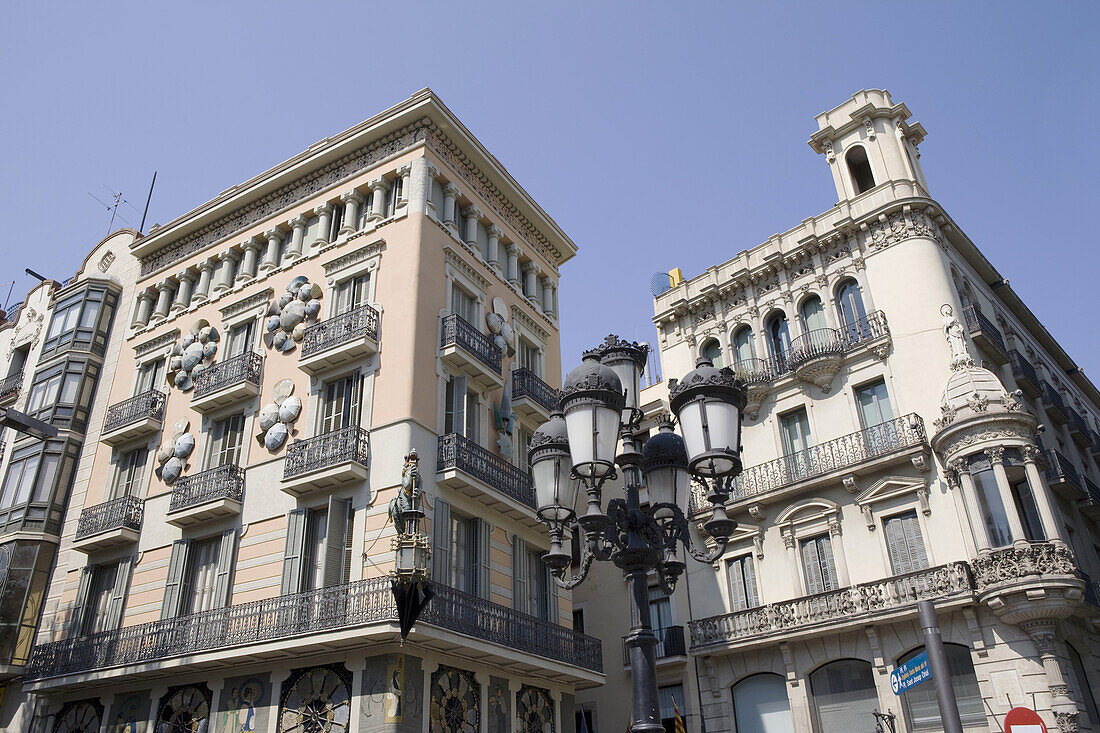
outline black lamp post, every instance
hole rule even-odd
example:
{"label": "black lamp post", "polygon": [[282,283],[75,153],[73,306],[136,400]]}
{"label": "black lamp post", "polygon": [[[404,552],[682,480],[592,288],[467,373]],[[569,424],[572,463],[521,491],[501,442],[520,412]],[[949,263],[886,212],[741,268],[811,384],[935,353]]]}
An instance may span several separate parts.
{"label": "black lamp post", "polygon": [[[543,558],[560,584],[571,589],[584,581],[594,560],[614,562],[625,574],[631,599],[631,629],[626,639],[633,679],[633,733],[664,731],[659,711],[655,650],[658,640],[649,622],[647,575],[655,570],[661,589],[669,595],[686,566],[678,557],[679,544],[700,562],[711,563],[721,555],[736,524],[726,516],[724,505],[733,478],[743,470],[740,457],[741,417],[746,401],[745,387],[729,369],[717,369],[704,359],[681,381],[669,380],[670,403],[685,437],[673,433],[671,421],[663,421],[660,430],[639,449],[635,435],[641,423],[639,385],[649,346],[625,342],[612,335],[598,348],[585,353],[582,364],[567,375],[562,389],[561,410],[531,436],[529,455],[541,518],[549,527],[551,550]],[[691,478],[705,484],[714,512],[703,528],[718,545],[712,553],[703,552],[692,545],[687,518]],[[565,579],[571,556],[561,547],[566,529],[583,535],[581,564],[577,576]],[[611,498],[603,510],[602,489],[607,480],[617,477],[616,464],[623,471],[624,497]],[[573,508],[581,484],[587,495],[587,511],[578,517]],[[643,510],[639,495],[643,486],[648,490],[649,506]],[[623,450],[614,455],[619,440]]]}

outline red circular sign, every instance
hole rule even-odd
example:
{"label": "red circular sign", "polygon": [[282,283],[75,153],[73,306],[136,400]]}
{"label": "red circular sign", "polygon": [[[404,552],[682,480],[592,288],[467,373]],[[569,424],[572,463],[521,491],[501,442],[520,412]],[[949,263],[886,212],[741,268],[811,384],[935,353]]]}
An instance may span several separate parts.
{"label": "red circular sign", "polygon": [[1017,707],[1010,710],[1005,717],[1004,726],[1006,733],[1048,733],[1047,729],[1041,718],[1034,710],[1023,707]]}

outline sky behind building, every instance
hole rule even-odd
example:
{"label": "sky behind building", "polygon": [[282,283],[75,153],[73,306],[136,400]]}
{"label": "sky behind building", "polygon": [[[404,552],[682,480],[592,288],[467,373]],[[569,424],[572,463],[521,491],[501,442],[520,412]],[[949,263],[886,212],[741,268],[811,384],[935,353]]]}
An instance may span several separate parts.
{"label": "sky behind building", "polygon": [[931,192],[1088,374],[1100,382],[1100,347],[1095,336],[1096,233],[1091,214],[1100,198],[1100,139],[1091,128],[1100,114],[1100,64],[1095,48],[1100,9],[1095,3],[930,3],[914,6],[840,1],[829,4],[745,3],[440,3],[206,3],[20,4],[7,10],[8,34],[0,50],[3,160],[0,207],[6,226],[0,282],[15,280],[14,301],[32,285],[25,266],[59,280],[72,275],[85,253],[107,233],[111,190],[125,194],[115,224],[138,226],[153,170],[159,171],[146,225],[165,223],[294,154],[430,86],[576,242],[581,253],[564,267],[560,296],[564,367],[608,332],[652,341],[650,276],[680,266],[688,277],[832,207],[837,199],[826,162],[806,145],[817,115],[863,88],[887,88],[929,130],[920,152]]}

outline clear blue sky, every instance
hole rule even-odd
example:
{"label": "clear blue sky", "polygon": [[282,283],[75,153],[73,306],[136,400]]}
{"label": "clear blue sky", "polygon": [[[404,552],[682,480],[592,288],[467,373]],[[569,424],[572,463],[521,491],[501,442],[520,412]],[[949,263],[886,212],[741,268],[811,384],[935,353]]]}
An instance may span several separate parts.
{"label": "clear blue sky", "polygon": [[678,265],[689,276],[833,206],[836,196],[825,162],[806,145],[816,115],[862,88],[885,87],[927,127],[921,158],[932,192],[1095,381],[1100,381],[1096,299],[1100,81],[1097,47],[1100,3],[1084,3],[677,2],[413,3],[12,3],[6,7],[2,86],[0,208],[5,226],[0,281],[17,279],[15,301],[32,285],[24,266],[57,278],[70,276],[83,253],[107,232],[108,214],[88,193],[106,201],[110,187],[126,195],[120,214],[136,227],[152,172],[159,171],[148,222],[165,222],[314,143],[430,86],[576,241],[581,254],[564,267],[560,297],[565,365],[608,332],[652,341],[650,275]]}

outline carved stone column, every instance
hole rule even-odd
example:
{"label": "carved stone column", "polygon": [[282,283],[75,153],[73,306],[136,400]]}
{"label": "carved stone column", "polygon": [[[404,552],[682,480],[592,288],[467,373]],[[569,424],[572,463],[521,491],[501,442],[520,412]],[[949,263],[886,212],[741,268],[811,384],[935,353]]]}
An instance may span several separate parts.
{"label": "carved stone column", "polygon": [[551,299],[552,297],[551,314],[555,317],[557,317],[559,312],[558,309],[558,290],[555,283],[554,285],[551,285]]}
{"label": "carved stone column", "polygon": [[234,281],[239,283],[246,282],[255,278],[257,273],[257,267],[259,256],[262,246],[258,238],[254,236],[245,243],[242,266]]}
{"label": "carved stone column", "polygon": [[839,586],[843,588],[850,586],[850,578],[843,545],[841,537],[842,533],[839,518],[835,518],[828,521],[828,529],[832,552],[836,565]]}
{"label": "carved stone column", "polygon": [[518,259],[520,255],[520,248],[514,243],[510,243],[507,248],[507,268],[506,277],[511,284],[518,289],[522,287],[519,278],[519,268]]}
{"label": "carved stone column", "polygon": [[502,233],[499,227],[495,224],[491,224],[487,229],[488,244],[487,261],[499,274],[501,270],[499,259],[499,239]]}
{"label": "carved stone column", "polygon": [[796,547],[796,542],[793,533],[789,531],[781,531],[781,536],[785,547],[788,551],[789,565],[789,569],[791,573],[792,587],[796,597],[805,595],[806,592],[803,586],[803,579],[799,564],[798,553]]}
{"label": "carved stone column", "polygon": [[465,220],[465,235],[462,240],[474,251],[480,254],[478,239],[478,222],[483,213],[475,206],[470,206],[462,212]]}
{"label": "carved stone column", "polygon": [[374,221],[380,221],[384,218],[385,200],[388,187],[386,180],[383,178],[374,179],[370,184],[370,188],[372,192],[372,207],[369,220]]}
{"label": "carved stone column", "polygon": [[533,262],[528,262],[524,269],[524,294],[528,301],[537,308],[538,307],[537,296],[537,279],[539,272],[538,266]]}
{"label": "carved stone column", "polygon": [[159,321],[167,317],[172,300],[173,288],[170,280],[164,280],[156,285],[155,287],[158,294],[155,308],[150,320]]}
{"label": "carved stone column", "polygon": [[304,215],[300,215],[291,220],[292,231],[290,244],[284,258],[288,261],[292,261],[302,256],[304,245],[304,236],[307,223],[307,219]]}
{"label": "carved stone column", "polygon": [[1076,704],[1069,695],[1069,688],[1063,675],[1056,653],[1055,621],[1039,621],[1022,623],[1021,627],[1025,630],[1034,642],[1047,678],[1048,685],[1051,695],[1051,708],[1061,733],[1075,733],[1078,729],[1078,719],[1079,713]]}
{"label": "carved stone column", "polygon": [[341,195],[341,200],[345,205],[343,222],[339,232],[341,235],[354,233],[358,227],[358,220],[359,208],[363,201],[362,195],[357,190],[352,190]]}
{"label": "carved stone column", "polygon": [[395,204],[395,208],[401,208],[407,206],[409,199],[409,195],[411,183],[411,166],[407,164],[397,169],[397,174],[401,181],[400,194]]}
{"label": "carved stone column", "polygon": [[198,264],[199,274],[198,284],[195,288],[192,300],[201,302],[208,299],[211,285],[212,274],[215,268],[215,261],[212,259],[207,259]]}
{"label": "carved stone column", "polygon": [[1004,448],[991,448],[985,452],[991,462],[993,471],[997,485],[998,492],[1008,521],[1014,545],[1027,545],[1026,535],[1018,513],[1015,501],[1003,462]]}
{"label": "carved stone column", "polygon": [[444,198],[443,224],[457,232],[456,209],[456,201],[459,194],[458,188],[449,182],[443,187]]}
{"label": "carved stone column", "polygon": [[135,314],[131,325],[136,328],[145,327],[148,323],[152,312],[153,304],[156,298],[153,290],[147,288],[138,295],[135,310]]}
{"label": "carved stone column", "polygon": [[1049,490],[1038,468],[1039,449],[1033,446],[1025,446],[1023,450],[1025,465],[1025,474],[1032,491],[1043,528],[1044,534],[1047,539],[1053,542],[1065,544],[1065,540],[1062,533],[1062,524],[1058,521],[1055,508],[1052,504],[1049,495]]}
{"label": "carved stone column", "polygon": [[990,543],[987,529],[983,520],[983,516],[973,480],[964,461],[956,461],[953,467],[959,478],[965,506],[970,520],[972,532],[979,554],[990,552]]}
{"label": "carved stone column", "polygon": [[279,228],[274,228],[265,232],[266,244],[266,248],[264,260],[260,267],[260,271],[269,271],[278,267],[280,258],[280,251],[285,234]]}
{"label": "carved stone column", "polygon": [[550,279],[546,276],[540,277],[541,295],[541,310],[548,315],[552,312],[553,300],[552,296]]}
{"label": "carved stone column", "polygon": [[234,266],[237,260],[237,254],[231,250],[227,250],[218,255],[219,263],[218,270],[214,287],[214,292],[219,293],[227,291],[231,286]]}
{"label": "carved stone column", "polygon": [[311,243],[311,246],[322,247],[329,243],[328,237],[331,227],[331,222],[333,210],[332,206],[327,203],[315,208],[313,213],[318,217],[319,222],[317,238]]}
{"label": "carved stone column", "polygon": [[174,302],[172,306],[172,311],[181,311],[187,308],[190,304],[192,296],[192,291],[195,280],[195,274],[190,270],[186,270],[177,274],[178,287],[175,296]]}

